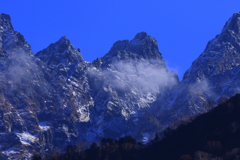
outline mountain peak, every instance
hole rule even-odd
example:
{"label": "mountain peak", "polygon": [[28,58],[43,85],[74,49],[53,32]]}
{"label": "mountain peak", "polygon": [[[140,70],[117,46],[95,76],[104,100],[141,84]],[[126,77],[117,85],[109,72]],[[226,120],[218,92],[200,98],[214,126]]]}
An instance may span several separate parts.
{"label": "mountain peak", "polygon": [[237,33],[240,33],[240,12],[236,13],[234,13],[232,17],[227,21],[223,29],[223,31],[226,30],[231,30]]}
{"label": "mountain peak", "polygon": [[0,19],[3,19],[7,21],[11,21],[11,19],[10,15],[2,13],[1,15],[0,13]]}
{"label": "mountain peak", "polygon": [[[14,30],[11,23],[11,17],[7,14],[2,13],[1,15],[0,13],[0,26],[3,26],[3,29],[6,30]],[[2,30],[0,27],[0,32]]]}
{"label": "mountain peak", "polygon": [[53,44],[55,44],[55,48],[59,48],[59,49],[63,51],[61,51],[59,52],[63,52],[64,49],[65,50],[69,48],[69,47],[74,48],[70,42],[70,41],[66,36],[62,36],[64,37],[61,37],[58,41]]}
{"label": "mountain peak", "polygon": [[80,61],[84,61],[81,54],[79,49],[74,48],[69,39],[65,36],[63,36],[56,42],[51,44],[45,49],[36,53],[36,57],[40,58],[41,59],[46,62],[51,61],[54,56],[54,58],[56,63],[65,63],[65,61],[69,61],[73,62]]}
{"label": "mountain peak", "polygon": [[133,38],[136,39],[141,40],[147,37],[149,35],[145,32],[143,31],[138,33],[137,33],[135,37]]}
{"label": "mountain peak", "polygon": [[117,52],[122,52],[121,54],[123,54],[127,52],[129,53],[130,52],[136,56],[130,56],[133,57],[140,57],[148,59],[162,59],[161,53],[159,52],[158,45],[156,39],[150,36],[145,32],[140,32],[136,34],[136,36],[131,40],[123,40],[115,42],[114,44],[108,53],[107,56],[111,55],[112,56],[117,56],[115,55],[120,53]]}
{"label": "mountain peak", "polygon": [[65,36],[63,36],[56,42],[63,43],[70,44],[70,40]]}
{"label": "mountain peak", "polygon": [[[48,50],[48,52],[52,54],[53,53],[62,53],[68,50],[74,49],[73,45],[71,44],[69,39],[65,36],[62,37],[57,41],[55,43],[51,43],[46,49],[43,50]],[[37,55],[39,54],[42,53],[41,51],[36,54]]]}

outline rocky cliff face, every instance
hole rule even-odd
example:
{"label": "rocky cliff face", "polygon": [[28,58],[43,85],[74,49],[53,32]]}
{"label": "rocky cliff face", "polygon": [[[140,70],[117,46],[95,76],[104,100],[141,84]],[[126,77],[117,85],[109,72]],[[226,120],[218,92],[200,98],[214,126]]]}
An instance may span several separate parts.
{"label": "rocky cliff face", "polygon": [[[144,31],[136,35],[134,39],[130,41],[126,40],[116,42],[107,54],[103,57],[94,61],[88,70],[88,75],[93,98],[95,103],[94,107],[91,111],[91,119],[96,127],[97,132],[100,132],[102,137],[113,137],[111,138],[122,136],[129,134],[139,139],[143,138],[144,134],[151,132],[161,127],[157,119],[153,120],[155,113],[151,111],[151,104],[159,97],[163,98],[168,91],[178,84],[178,79],[176,74],[167,70],[165,63],[160,52],[159,52],[156,40],[148,35]],[[142,127],[144,126],[150,126],[148,127]]]}
{"label": "rocky cliff face", "polygon": [[62,37],[59,41],[51,45],[46,49],[40,52],[35,56],[32,52],[30,46],[21,34],[13,30],[9,16],[2,13],[0,17],[1,27],[1,47],[0,51],[1,57],[0,61],[1,67],[1,82],[0,91],[1,95],[0,102],[0,111],[1,115],[0,119],[1,127],[0,125],[1,135],[0,142],[3,153],[11,157],[18,159],[24,158],[28,159],[31,153],[38,152],[45,154],[52,149],[59,146],[63,146],[69,143],[74,143],[80,136],[84,137],[86,133],[80,132],[82,127],[79,123],[89,121],[89,107],[94,105],[90,94],[90,90],[85,72],[87,66],[78,50],[74,48],[66,37]]}
{"label": "rocky cliff face", "polygon": [[[42,71],[41,61],[35,58],[30,48],[30,46],[19,32],[14,31],[9,16],[1,13],[0,19],[1,29],[0,33],[1,39],[0,43],[1,45],[0,53],[1,57],[0,62],[1,66],[0,79],[1,80],[0,91],[1,96],[0,101],[0,112],[1,136],[0,141],[2,150],[4,154],[23,154],[27,155],[38,147],[38,143],[43,140],[36,141],[36,134],[40,137],[43,135],[38,124],[37,114],[42,108],[41,102],[48,96],[40,93],[48,93],[46,88],[50,87],[44,78],[44,74]],[[27,147],[24,150],[22,147],[23,145]]]}
{"label": "rocky cliff face", "polygon": [[39,152],[44,155],[56,147],[63,147],[69,144],[74,144],[79,141],[97,141],[104,137],[109,137],[116,138],[125,135],[132,135],[141,140],[146,133],[153,132],[162,127],[154,116],[156,114],[151,111],[151,104],[155,101],[164,97],[168,91],[178,84],[178,79],[176,74],[167,70],[166,66],[158,47],[156,40],[148,35],[144,32],[138,33],[132,41],[125,40],[116,42],[108,53],[104,57],[97,59],[91,63],[84,61],[82,57],[79,49],[75,49],[68,39],[64,37],[52,44],[35,55],[32,52],[30,46],[19,32],[14,31],[9,15],[1,14],[0,17],[0,79],[1,83],[0,90],[0,143],[3,154],[18,159],[29,159],[32,153]]}
{"label": "rocky cliff face", "polygon": [[215,37],[215,38],[208,42],[206,48],[200,56],[194,61],[189,69],[185,73],[182,81],[174,91],[170,93],[163,108],[159,110],[160,115],[164,114],[169,113],[169,119],[180,119],[208,111],[219,103],[223,100],[238,93],[240,84],[238,79],[240,78],[239,66],[240,62],[240,34],[239,30],[240,26],[240,13],[235,13],[226,23],[221,33]]}
{"label": "rocky cliff face", "polygon": [[29,44],[19,32],[14,31],[9,15],[4,14],[0,15],[0,120],[0,143],[3,154],[18,159],[29,159],[32,153],[38,152],[44,155],[59,147],[63,148],[69,144],[74,144],[79,141],[97,141],[104,137],[117,138],[126,135],[131,135],[138,140],[145,140],[157,131],[161,131],[177,121],[191,117],[209,110],[226,97],[229,97],[239,92],[239,80],[240,48],[239,21],[240,13],[236,13],[225,25],[222,32],[209,42],[205,50],[192,64],[185,74],[183,79],[180,83],[177,76],[174,72],[169,72],[158,48],[157,40],[143,32],[138,33],[132,40],[117,41],[106,55],[90,63],[83,60],[79,49],[75,48],[65,36],[56,42],[34,55]]}

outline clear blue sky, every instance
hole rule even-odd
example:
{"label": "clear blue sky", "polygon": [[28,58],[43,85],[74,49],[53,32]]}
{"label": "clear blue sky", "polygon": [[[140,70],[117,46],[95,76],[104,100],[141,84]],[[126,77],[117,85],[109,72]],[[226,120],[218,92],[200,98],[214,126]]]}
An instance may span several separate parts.
{"label": "clear blue sky", "polygon": [[231,17],[233,13],[240,11],[240,0],[123,0],[119,1],[115,0],[47,0],[22,0],[20,1],[14,0],[1,1],[0,12],[11,15],[13,25],[15,30],[23,34],[25,38],[31,45],[34,53],[45,48],[51,43],[56,42],[61,36],[67,36],[76,48],[80,48],[84,59],[87,61],[92,61],[98,57],[101,57],[108,52],[114,42],[118,40],[128,39],[132,39],[138,32],[145,31],[150,35],[158,40],[159,49],[171,70],[176,70],[178,74],[182,77],[183,73],[189,68],[191,64],[201,53],[205,48],[207,42],[219,34],[226,21]]}

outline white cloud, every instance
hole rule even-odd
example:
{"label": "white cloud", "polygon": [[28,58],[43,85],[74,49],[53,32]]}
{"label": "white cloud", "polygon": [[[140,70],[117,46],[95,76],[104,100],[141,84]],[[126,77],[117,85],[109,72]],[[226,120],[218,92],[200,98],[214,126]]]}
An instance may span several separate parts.
{"label": "white cloud", "polygon": [[122,90],[126,92],[131,92],[129,89],[133,89],[132,91],[133,93],[135,88],[135,90],[147,94],[153,92],[159,92],[161,89],[175,86],[178,82],[176,79],[175,74],[172,72],[168,72],[166,68],[162,66],[161,61],[152,60],[150,61],[145,61],[141,60],[143,61],[122,61],[111,64],[108,68],[101,71],[99,71],[95,68],[88,69],[91,76],[95,77],[99,77],[99,74],[102,78],[103,76],[104,84],[105,85],[109,85],[113,88],[117,90]]}

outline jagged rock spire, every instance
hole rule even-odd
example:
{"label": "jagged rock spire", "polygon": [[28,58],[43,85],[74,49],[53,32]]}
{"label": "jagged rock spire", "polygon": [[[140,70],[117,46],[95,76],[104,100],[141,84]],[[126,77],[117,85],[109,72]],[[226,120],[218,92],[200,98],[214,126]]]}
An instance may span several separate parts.
{"label": "jagged rock spire", "polygon": [[8,54],[9,55],[18,55],[24,53],[22,54],[27,54],[31,56],[33,56],[33,51],[32,53],[31,47],[25,39],[23,35],[20,33],[16,31],[15,32],[12,26],[11,19],[12,18],[8,15],[3,13],[1,14],[0,15],[0,50],[3,51],[1,54],[4,52]]}
{"label": "jagged rock spire", "polygon": [[147,37],[149,35],[145,32],[143,31],[138,33],[137,33],[135,37],[133,38],[136,39],[141,40]]}
{"label": "jagged rock spire", "polygon": [[240,12],[236,13],[234,13],[232,17],[227,21],[223,29],[223,31],[227,30],[231,30],[234,31],[234,32],[239,34],[240,32]]}
{"label": "jagged rock spire", "polygon": [[0,27],[1,25],[0,31],[12,30],[13,31],[14,30],[11,23],[11,17],[7,14],[2,13],[1,15],[0,13]]}
{"label": "jagged rock spire", "polygon": [[73,48],[75,47],[71,44],[69,39],[65,36],[63,36],[56,42],[51,44],[45,49],[36,53],[36,57],[40,58],[40,59],[49,64],[52,63],[56,64],[60,63],[68,65],[77,62],[82,62],[84,61],[81,54],[79,49]]}
{"label": "jagged rock spire", "polygon": [[136,35],[133,40],[122,40],[115,42],[110,50],[103,58],[104,60],[105,58],[110,59],[107,57],[117,57],[121,59],[127,59],[125,58],[136,59],[142,59],[142,58],[150,60],[151,59],[160,60],[158,59],[162,60],[162,55],[159,51],[158,46],[156,39],[150,36],[145,32],[141,32],[137,34]]}

